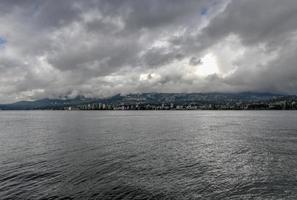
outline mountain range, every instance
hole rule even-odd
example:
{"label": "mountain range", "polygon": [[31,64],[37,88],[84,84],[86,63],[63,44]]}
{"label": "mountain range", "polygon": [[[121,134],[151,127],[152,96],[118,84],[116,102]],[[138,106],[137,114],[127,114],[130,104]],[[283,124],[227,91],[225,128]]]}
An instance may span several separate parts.
{"label": "mountain range", "polygon": [[107,98],[88,98],[83,96],[79,96],[74,98],[49,99],[49,98],[32,101],[22,101],[14,103],[8,104],[0,104],[0,110],[47,110],[45,109],[58,110],[63,109],[70,106],[79,106],[89,104],[98,103],[116,105],[124,105],[147,104],[189,104],[193,103],[198,104],[220,104],[251,103],[255,103],[272,101],[289,100],[297,100],[297,98],[295,95],[291,95],[268,93],[263,93],[246,92],[242,93],[143,93],[139,94],[117,95]]}

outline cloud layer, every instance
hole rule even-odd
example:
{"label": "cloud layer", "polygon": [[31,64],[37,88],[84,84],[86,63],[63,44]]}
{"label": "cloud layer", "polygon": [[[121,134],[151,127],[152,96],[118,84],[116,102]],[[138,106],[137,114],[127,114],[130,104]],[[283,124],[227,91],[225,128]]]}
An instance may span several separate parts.
{"label": "cloud layer", "polygon": [[93,0],[89,1],[77,0],[0,0],[0,102],[11,102],[25,99],[52,98],[81,95],[92,97],[108,96],[119,93],[152,92],[225,92],[254,91],[297,93],[297,9],[297,0],[185,0],[137,0]]}

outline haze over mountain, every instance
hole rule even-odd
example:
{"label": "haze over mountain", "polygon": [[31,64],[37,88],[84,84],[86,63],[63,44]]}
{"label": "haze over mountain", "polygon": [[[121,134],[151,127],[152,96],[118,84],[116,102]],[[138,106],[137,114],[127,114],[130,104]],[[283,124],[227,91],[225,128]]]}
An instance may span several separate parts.
{"label": "haze over mountain", "polygon": [[291,0],[150,0],[62,0],[0,0],[0,102],[5,103],[36,99],[84,96],[91,98],[109,97],[117,94],[160,92],[173,93],[210,92],[242,92],[246,91],[297,94],[297,0]]}

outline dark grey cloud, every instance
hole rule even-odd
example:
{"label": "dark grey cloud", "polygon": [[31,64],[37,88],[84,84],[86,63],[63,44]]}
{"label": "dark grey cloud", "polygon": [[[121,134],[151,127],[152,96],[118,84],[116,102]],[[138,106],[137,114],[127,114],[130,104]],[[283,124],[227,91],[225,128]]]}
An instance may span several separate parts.
{"label": "dark grey cloud", "polygon": [[255,0],[239,0],[237,1],[232,1],[221,15],[216,16],[212,22],[205,30],[205,34],[211,38],[220,39],[231,33],[239,35],[245,45],[249,45],[268,42],[273,43],[282,36],[287,37],[292,32],[296,32],[297,22],[297,2],[292,0],[276,1],[278,0],[263,0],[259,1]]}
{"label": "dark grey cloud", "polygon": [[297,4],[295,0],[188,0],[184,1],[176,0],[141,0],[137,1],[131,0],[93,0],[89,1],[77,0],[1,0],[0,8],[0,102],[6,102],[27,99],[81,95],[94,96],[106,96],[118,93],[143,92],[162,92],[253,91],[266,91],[296,93],[296,79],[297,70],[295,58],[297,45]]}

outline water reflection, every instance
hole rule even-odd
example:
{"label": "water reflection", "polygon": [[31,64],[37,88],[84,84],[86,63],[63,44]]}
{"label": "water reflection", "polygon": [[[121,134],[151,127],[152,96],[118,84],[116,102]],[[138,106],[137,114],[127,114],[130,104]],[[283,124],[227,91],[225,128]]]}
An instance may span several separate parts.
{"label": "water reflection", "polygon": [[205,111],[183,112],[69,112],[40,111],[36,112],[0,112],[0,164],[0,199],[59,199],[63,198],[76,199],[193,199],[201,198],[206,199],[248,199],[252,198],[269,199],[294,199],[297,195],[296,183],[297,179],[297,117],[296,112],[241,112],[211,112]]}

